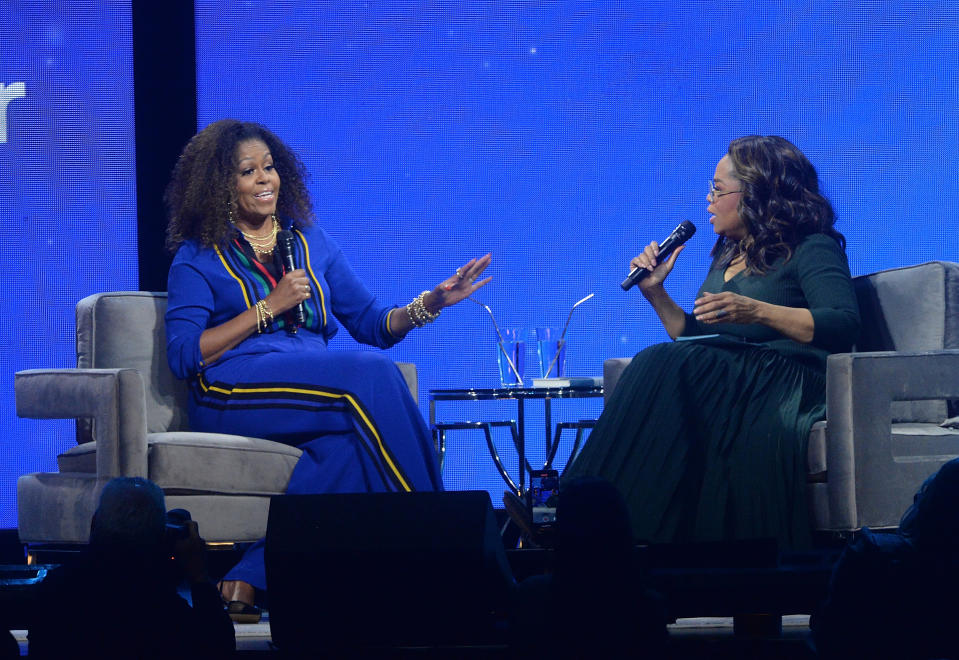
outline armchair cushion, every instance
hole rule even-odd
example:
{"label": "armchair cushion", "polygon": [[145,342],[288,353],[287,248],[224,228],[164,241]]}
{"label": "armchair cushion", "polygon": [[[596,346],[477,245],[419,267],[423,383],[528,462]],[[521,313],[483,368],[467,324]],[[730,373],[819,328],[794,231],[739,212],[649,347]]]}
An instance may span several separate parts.
{"label": "armchair cushion", "polygon": [[[272,495],[284,493],[294,466],[302,452],[298,448],[261,439],[214,433],[168,432],[147,434],[147,448],[149,479],[156,483],[167,493],[206,493]],[[58,466],[61,472],[96,473],[96,442],[89,442],[72,448],[58,457]]]}

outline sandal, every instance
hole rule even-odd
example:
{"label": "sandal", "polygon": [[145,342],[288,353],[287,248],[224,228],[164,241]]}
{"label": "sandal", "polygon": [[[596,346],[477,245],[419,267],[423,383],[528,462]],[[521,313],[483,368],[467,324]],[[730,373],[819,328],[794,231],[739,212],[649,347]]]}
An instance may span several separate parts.
{"label": "sandal", "polygon": [[241,623],[246,624],[253,623],[257,623],[261,620],[262,612],[261,608],[241,600],[233,599],[229,599],[223,592],[223,581],[217,583],[216,587],[220,594],[221,599],[230,618],[235,623]]}
{"label": "sandal", "polygon": [[261,608],[239,601],[231,601],[226,604],[227,612],[231,620],[235,623],[248,624],[259,623],[262,613]]}

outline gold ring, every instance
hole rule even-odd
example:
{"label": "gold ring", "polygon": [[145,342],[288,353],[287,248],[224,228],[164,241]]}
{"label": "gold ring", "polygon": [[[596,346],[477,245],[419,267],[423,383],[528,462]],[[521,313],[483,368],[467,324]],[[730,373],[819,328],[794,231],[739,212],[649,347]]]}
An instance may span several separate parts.
{"label": "gold ring", "polygon": [[459,268],[456,269],[456,274],[457,278],[462,280],[464,277],[465,276],[461,273],[461,269]]}

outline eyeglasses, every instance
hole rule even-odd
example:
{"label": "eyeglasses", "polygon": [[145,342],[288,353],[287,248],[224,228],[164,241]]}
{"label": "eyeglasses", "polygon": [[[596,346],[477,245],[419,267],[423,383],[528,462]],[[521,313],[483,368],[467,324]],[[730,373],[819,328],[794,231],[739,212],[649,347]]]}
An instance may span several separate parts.
{"label": "eyeglasses", "polygon": [[740,193],[744,192],[743,189],[723,192],[718,191],[715,187],[714,181],[710,180],[709,185],[710,193],[709,191],[708,197],[711,202],[718,198],[729,194]]}

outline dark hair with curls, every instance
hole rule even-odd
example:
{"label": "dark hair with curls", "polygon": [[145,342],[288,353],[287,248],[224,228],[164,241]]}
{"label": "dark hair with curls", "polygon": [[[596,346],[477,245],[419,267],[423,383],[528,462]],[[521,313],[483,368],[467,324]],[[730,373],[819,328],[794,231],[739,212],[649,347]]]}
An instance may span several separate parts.
{"label": "dark hair with curls", "polygon": [[719,237],[712,251],[715,266],[725,268],[738,254],[744,254],[747,272],[762,274],[768,271],[780,256],[788,261],[797,245],[808,235],[822,233],[834,238],[844,250],[846,238],[834,228],[835,216],[831,203],[820,193],[817,171],[800,150],[786,139],[776,136],[747,136],[732,141],[728,151],[736,178],[740,180],[743,193],[737,210],[747,230],[747,236],[738,242]]}
{"label": "dark hair with curls", "polygon": [[277,211],[278,216],[291,219],[298,226],[309,226],[313,221],[312,202],[306,186],[308,175],[299,157],[266,127],[255,123],[224,119],[211,124],[194,136],[185,147],[175,166],[165,194],[169,215],[166,246],[173,253],[185,240],[194,239],[208,247],[225,244],[236,230],[229,221],[230,213],[236,210],[236,153],[239,143],[254,139],[263,141],[268,147],[281,182]]}

